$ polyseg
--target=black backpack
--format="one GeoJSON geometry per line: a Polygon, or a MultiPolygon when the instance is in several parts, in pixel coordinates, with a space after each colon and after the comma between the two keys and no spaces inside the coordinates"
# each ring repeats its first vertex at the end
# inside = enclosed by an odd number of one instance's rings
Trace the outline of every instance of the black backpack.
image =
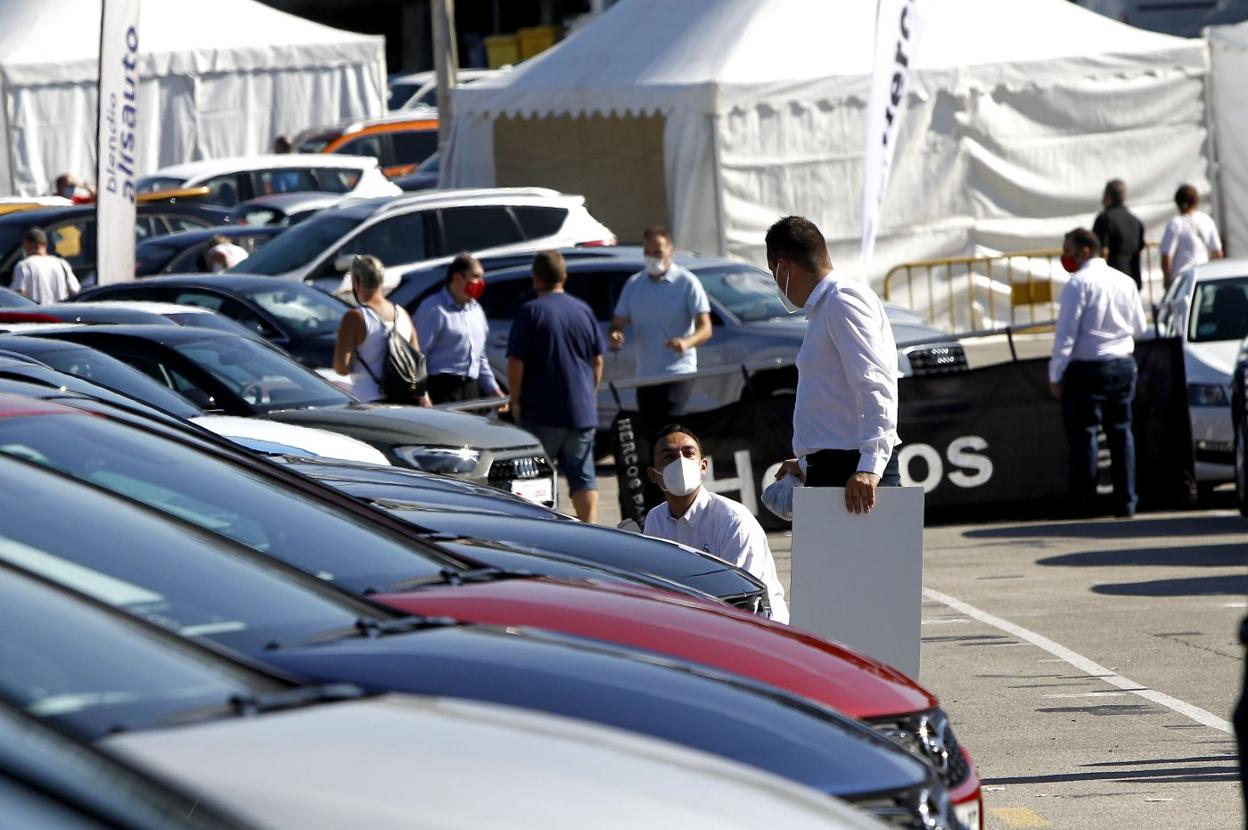
{"type": "MultiPolygon", "coordinates": [[[[381,378],[380,379],[361,358],[360,363],[377,384],[385,401],[393,403],[415,403],[425,394],[427,367],[425,356],[398,332],[399,307],[395,306],[395,321],[386,334],[386,348],[381,378]]],[[[359,307],[373,313],[385,329],[385,322],[368,305],[359,307]]]]}

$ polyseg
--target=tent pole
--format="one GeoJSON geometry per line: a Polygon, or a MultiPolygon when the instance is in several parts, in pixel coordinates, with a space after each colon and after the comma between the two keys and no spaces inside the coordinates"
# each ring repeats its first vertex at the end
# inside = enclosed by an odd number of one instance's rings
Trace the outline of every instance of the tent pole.
{"type": "Polygon", "coordinates": [[[728,256],[728,249],[725,222],[724,190],[722,179],[722,166],[721,143],[719,129],[721,117],[717,112],[708,116],[711,123],[712,149],[716,211],[716,220],[719,242],[718,256],[728,256]]]}
{"type": "Polygon", "coordinates": [[[0,74],[0,116],[3,120],[3,137],[6,147],[6,166],[9,178],[9,189],[11,193],[6,195],[19,195],[15,176],[13,135],[10,126],[8,84],[3,82],[3,76],[0,74]]]}
{"type": "Polygon", "coordinates": [[[440,158],[446,159],[453,117],[452,91],[457,84],[458,59],[454,17],[454,0],[431,0],[431,8],[433,28],[434,63],[437,80],[437,97],[439,128],[438,150],[440,158]]]}

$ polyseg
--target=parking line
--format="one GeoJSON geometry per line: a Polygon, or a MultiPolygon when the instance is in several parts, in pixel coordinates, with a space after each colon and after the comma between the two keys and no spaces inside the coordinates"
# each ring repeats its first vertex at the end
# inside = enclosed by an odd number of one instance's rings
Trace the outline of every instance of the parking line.
{"type": "Polygon", "coordinates": [[[994,808],[990,812],[997,817],[1005,821],[1009,828],[1046,828],[1051,826],[1049,822],[1033,811],[1025,807],[1007,807],[1003,808],[994,808]]]}
{"type": "Polygon", "coordinates": [[[940,602],[955,610],[1044,650],[1075,668],[1110,685],[1165,707],[1200,724],[1229,734],[1233,729],[1228,721],[1200,708],[1155,690],[1144,687],[1139,683],[1117,674],[1055,641],[979,609],[953,597],[924,587],[923,592],[926,598],[940,602]]]}

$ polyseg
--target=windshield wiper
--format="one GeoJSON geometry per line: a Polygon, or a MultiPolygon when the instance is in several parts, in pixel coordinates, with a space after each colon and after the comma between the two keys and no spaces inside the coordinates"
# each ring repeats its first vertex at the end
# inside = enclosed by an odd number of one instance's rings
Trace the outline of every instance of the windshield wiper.
{"type": "Polygon", "coordinates": [[[435,585],[445,585],[460,586],[468,584],[483,583],[507,579],[524,579],[537,577],[536,573],[519,570],[508,570],[492,566],[466,569],[441,568],[436,576],[419,578],[401,581],[391,586],[388,590],[392,592],[400,592],[435,585]]]}
{"type": "Polygon", "coordinates": [[[299,708],[324,703],[363,698],[366,693],[356,685],[344,683],[335,683],[316,686],[302,686],[280,692],[260,694],[240,694],[231,696],[227,701],[237,716],[248,716],[262,713],[299,708]]]}

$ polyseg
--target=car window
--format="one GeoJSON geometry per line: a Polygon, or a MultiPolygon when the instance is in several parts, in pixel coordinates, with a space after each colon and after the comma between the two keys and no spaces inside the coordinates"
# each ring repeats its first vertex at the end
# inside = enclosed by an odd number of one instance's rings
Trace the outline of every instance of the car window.
{"type": "Polygon", "coordinates": [[[319,168],[312,171],[320,185],[314,190],[331,193],[348,193],[355,189],[363,175],[359,169],[345,168],[319,168]]]}
{"type": "Polygon", "coordinates": [[[779,318],[787,318],[789,314],[779,299],[774,281],[770,275],[762,270],[745,266],[726,266],[699,269],[696,273],[707,293],[739,320],[747,323],[779,318]]]}
{"type": "Polygon", "coordinates": [[[363,219],[329,214],[318,214],[281,234],[242,263],[238,270],[249,273],[276,275],[305,266],[332,246],[361,223],[363,219]]]}
{"type": "Polygon", "coordinates": [[[1241,277],[1202,282],[1197,284],[1192,309],[1188,338],[1192,342],[1209,342],[1233,340],[1237,342],[1248,336],[1248,275],[1241,277]]]}
{"type": "Polygon", "coordinates": [[[129,351],[120,350],[112,353],[118,359],[167,388],[187,399],[196,407],[207,412],[223,412],[222,405],[214,398],[213,394],[172,366],[153,356],[134,353],[129,351]]]}
{"type": "Polygon", "coordinates": [[[379,134],[360,135],[345,142],[332,152],[338,154],[371,156],[383,161],[383,145],[382,138],[379,134]]]}
{"type": "Polygon", "coordinates": [[[266,195],[280,193],[315,191],[321,189],[311,170],[305,169],[284,168],[258,171],[254,173],[258,195],[266,195]]]}
{"type": "Polygon", "coordinates": [[[157,241],[147,241],[137,247],[136,254],[136,270],[142,273],[150,273],[161,270],[168,265],[174,265],[180,267],[183,257],[173,258],[181,252],[180,246],[161,243],[157,241]]]}
{"type": "Polygon", "coordinates": [[[496,279],[486,276],[486,290],[479,301],[488,319],[495,320],[512,320],[520,306],[536,296],[532,286],[532,278],[527,274],[522,276],[496,279]]]}
{"type": "Polygon", "coordinates": [[[130,366],[108,355],[92,349],[65,347],[65,348],[41,350],[35,357],[41,362],[62,373],[80,378],[182,418],[191,418],[201,413],[185,398],[130,366]]]}
{"type": "Polygon", "coordinates": [[[212,292],[190,289],[183,289],[175,291],[171,300],[174,304],[195,306],[218,312],[226,302],[227,296],[212,292]]]}
{"type": "Polygon", "coordinates": [[[445,208],[440,210],[446,254],[464,251],[475,251],[524,241],[524,237],[519,227],[505,206],[486,205],[445,208]]]}
{"type": "Polygon", "coordinates": [[[198,218],[185,215],[173,214],[161,214],[162,217],[169,226],[172,232],[176,232],[196,230],[213,226],[214,223],[198,218]]]}
{"type": "Polygon", "coordinates": [[[436,129],[400,131],[391,133],[393,149],[393,164],[421,164],[437,151],[438,145],[438,134],[436,129]]]}
{"type": "Polygon", "coordinates": [[[614,304],[611,289],[612,272],[578,271],[569,274],[565,289],[568,294],[584,301],[589,305],[600,322],[610,322],[613,316],[614,304]]]}
{"type": "Polygon", "coordinates": [[[143,240],[167,234],[168,230],[165,224],[161,221],[159,217],[149,215],[136,217],[136,239],[141,242],[143,240]]]}
{"type": "MultiPolygon", "coordinates": [[[[285,562],[328,582],[344,579],[352,591],[384,590],[400,581],[437,576],[441,568],[453,563],[357,516],[326,503],[308,499],[247,470],[217,460],[177,442],[102,419],[66,415],[4,420],[0,425],[0,453],[23,457],[138,501],[285,562]],[[61,442],[56,433],[65,428],[75,432],[73,439],[61,442]]],[[[266,619],[268,614],[248,614],[242,619],[266,619]]],[[[123,577],[137,582],[137,574],[123,577]]]]}
{"type": "Polygon", "coordinates": [[[165,190],[179,189],[185,186],[185,178],[153,176],[142,179],[137,188],[139,193],[147,193],[165,190]]]}
{"type": "Polygon", "coordinates": [[[242,194],[240,194],[240,178],[238,174],[228,174],[209,179],[199,183],[196,187],[206,187],[211,191],[211,195],[207,197],[213,203],[226,206],[232,206],[238,203],[242,194]]]}
{"type": "Polygon", "coordinates": [[[558,233],[563,227],[569,212],[563,208],[535,206],[513,206],[512,211],[520,225],[526,239],[531,240],[554,235],[558,233]]]}
{"type": "Polygon", "coordinates": [[[285,217],[283,212],[275,208],[254,206],[235,214],[241,223],[252,226],[263,226],[280,223],[285,217]]]}
{"type": "Polygon", "coordinates": [[[348,305],[318,290],[301,285],[289,284],[269,288],[240,291],[242,295],[281,322],[288,331],[298,337],[332,334],[336,332],[344,314],[350,309],[348,305]]]}
{"type": "Polygon", "coordinates": [[[175,350],[211,376],[258,412],[349,403],[352,399],[320,377],[267,346],[250,340],[215,337],[208,340],[179,343],[174,346],[175,350]]]}
{"type": "Polygon", "coordinates": [[[421,261],[428,258],[426,243],[426,211],[414,211],[384,219],[363,230],[340,250],[339,254],[368,254],[378,257],[387,267],[421,261]]]}

